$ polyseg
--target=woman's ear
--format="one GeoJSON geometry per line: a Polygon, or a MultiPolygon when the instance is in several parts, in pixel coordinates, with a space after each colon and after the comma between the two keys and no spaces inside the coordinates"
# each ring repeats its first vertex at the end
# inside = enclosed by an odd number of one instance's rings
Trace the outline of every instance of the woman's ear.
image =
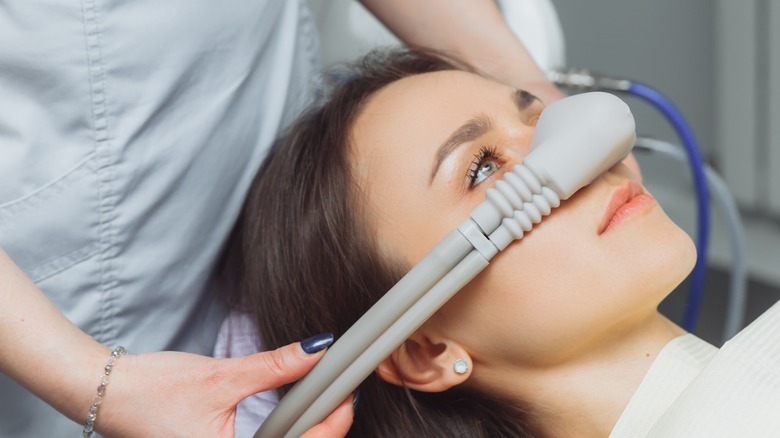
{"type": "Polygon", "coordinates": [[[418,330],[376,368],[376,373],[386,382],[424,392],[442,392],[467,380],[471,373],[471,359],[467,352],[456,342],[448,339],[435,340],[429,337],[418,330]],[[457,372],[454,365],[457,360],[465,361],[467,366],[464,372],[463,362],[459,362],[457,372]]]}

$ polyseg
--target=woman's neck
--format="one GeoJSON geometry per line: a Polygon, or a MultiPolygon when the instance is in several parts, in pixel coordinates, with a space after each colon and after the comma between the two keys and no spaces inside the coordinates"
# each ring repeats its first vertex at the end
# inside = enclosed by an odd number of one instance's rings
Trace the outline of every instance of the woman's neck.
{"type": "Polygon", "coordinates": [[[511,376],[504,388],[515,386],[517,398],[531,405],[531,425],[539,435],[546,437],[572,436],[583,437],[608,437],[614,426],[655,359],[668,342],[686,332],[659,314],[654,312],[644,320],[628,329],[617,330],[613,337],[582,356],[558,366],[529,370],[518,370],[522,375],[511,376]]]}

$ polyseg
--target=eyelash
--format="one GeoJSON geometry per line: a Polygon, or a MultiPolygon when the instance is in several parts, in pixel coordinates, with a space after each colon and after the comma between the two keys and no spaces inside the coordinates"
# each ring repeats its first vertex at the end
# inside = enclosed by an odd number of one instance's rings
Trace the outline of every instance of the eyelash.
{"type": "Polygon", "coordinates": [[[473,187],[479,175],[478,174],[484,163],[488,161],[496,161],[501,166],[502,155],[497,152],[496,146],[482,146],[477,154],[475,154],[468,172],[468,179],[471,187],[473,187]]]}

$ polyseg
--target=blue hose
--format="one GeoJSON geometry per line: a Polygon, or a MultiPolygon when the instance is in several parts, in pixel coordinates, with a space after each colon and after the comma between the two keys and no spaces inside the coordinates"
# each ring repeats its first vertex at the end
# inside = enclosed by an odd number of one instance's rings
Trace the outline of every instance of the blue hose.
{"type": "Polygon", "coordinates": [[[703,292],[707,263],[706,264],[709,236],[709,205],[708,190],[704,170],[704,166],[694,134],[680,113],[669,100],[656,90],[646,85],[631,81],[626,91],[647,101],[659,109],[673,126],[680,137],[687,154],[693,177],[694,186],[696,193],[698,211],[697,260],[691,275],[691,288],[687,299],[683,323],[683,328],[690,332],[694,330],[698,317],[703,292]]]}

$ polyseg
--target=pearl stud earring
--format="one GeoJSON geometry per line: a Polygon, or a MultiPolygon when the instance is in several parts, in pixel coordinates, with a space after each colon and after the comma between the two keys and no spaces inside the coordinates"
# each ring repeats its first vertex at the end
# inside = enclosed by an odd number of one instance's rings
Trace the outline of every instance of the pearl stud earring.
{"type": "Polygon", "coordinates": [[[469,369],[469,365],[467,361],[463,359],[458,359],[454,362],[453,366],[454,370],[457,374],[465,374],[469,369]]]}

